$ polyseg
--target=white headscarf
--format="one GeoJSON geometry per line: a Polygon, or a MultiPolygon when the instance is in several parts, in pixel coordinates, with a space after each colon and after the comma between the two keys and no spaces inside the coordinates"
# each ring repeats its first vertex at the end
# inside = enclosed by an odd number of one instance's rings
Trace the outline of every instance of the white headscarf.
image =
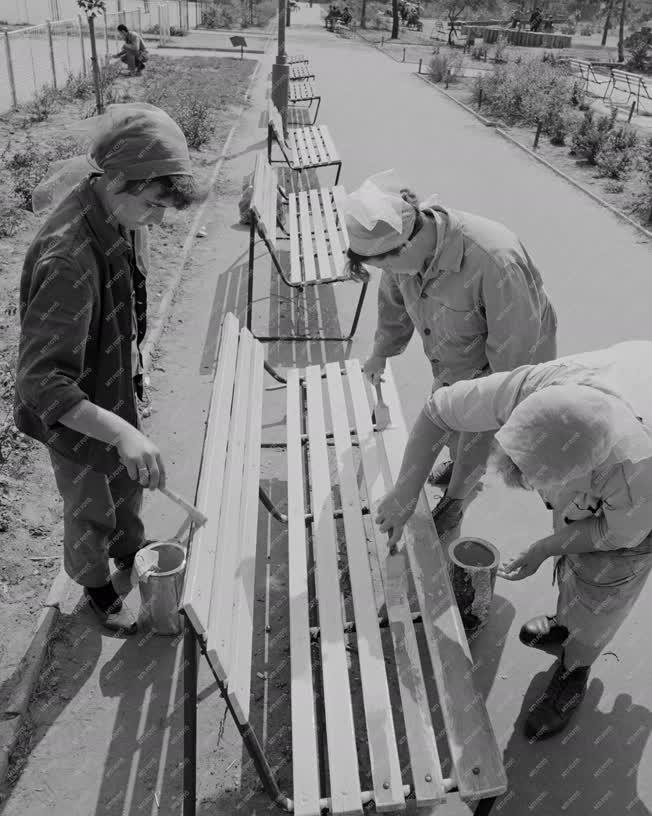
{"type": "Polygon", "coordinates": [[[357,254],[366,257],[372,257],[397,248],[408,240],[416,220],[416,212],[414,207],[403,199],[400,191],[404,188],[393,170],[387,170],[372,176],[365,180],[359,189],[348,195],[344,201],[343,208],[349,240],[350,249],[357,254]]]}

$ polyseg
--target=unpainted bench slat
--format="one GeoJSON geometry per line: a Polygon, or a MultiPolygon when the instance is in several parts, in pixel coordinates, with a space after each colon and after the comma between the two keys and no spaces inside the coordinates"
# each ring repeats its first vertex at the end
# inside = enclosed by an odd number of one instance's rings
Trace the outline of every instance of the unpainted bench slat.
{"type": "Polygon", "coordinates": [[[264,220],[266,216],[265,206],[266,188],[266,173],[267,163],[263,158],[262,154],[258,154],[255,161],[253,183],[253,191],[250,206],[262,229],[264,224],[264,220]]]}
{"type": "Polygon", "coordinates": [[[213,587],[214,597],[211,607],[207,637],[207,656],[218,676],[227,678],[227,685],[231,670],[230,659],[233,630],[233,610],[235,591],[235,577],[238,566],[242,524],[240,516],[240,498],[243,488],[245,447],[247,428],[241,417],[246,416],[250,395],[254,342],[251,334],[246,332],[241,334],[239,343],[232,411],[229,433],[226,467],[224,473],[223,501],[218,532],[218,548],[215,569],[218,583],[213,587]]]}
{"type": "Polygon", "coordinates": [[[297,200],[297,196],[293,194],[289,196],[288,209],[288,228],[290,236],[290,281],[298,285],[301,281],[301,271],[302,271],[300,254],[299,233],[299,216],[297,200]]]}
{"type": "Polygon", "coordinates": [[[309,192],[314,231],[314,242],[318,263],[318,275],[320,279],[332,277],[331,272],[330,258],[328,252],[324,230],[319,192],[312,188],[309,192]]]}
{"type": "Polygon", "coordinates": [[[342,201],[345,195],[344,189],[340,184],[332,188],[333,202],[328,190],[322,189],[322,197],[329,241],[334,277],[344,277],[344,268],[346,259],[344,254],[349,244],[344,220],[340,209],[338,213],[338,200],[342,201]]]}
{"type": "Polygon", "coordinates": [[[375,804],[378,811],[404,809],[405,801],[393,717],[369,563],[363,543],[366,538],[362,512],[340,364],[332,363],[326,365],[326,370],[338,472],[352,598],[353,602],[360,671],[375,804]]]}
{"type": "Polygon", "coordinates": [[[216,574],[215,565],[224,479],[224,473],[231,407],[236,367],[239,325],[236,316],[227,313],[222,328],[217,369],[213,386],[206,435],[203,448],[201,474],[197,498],[197,506],[207,517],[207,524],[195,531],[190,547],[181,606],[198,634],[204,636],[209,628],[210,607],[213,597],[213,581],[216,574]]]}
{"type": "Polygon", "coordinates": [[[320,124],[317,128],[324,145],[324,158],[331,162],[335,162],[339,161],[339,155],[335,147],[328,127],[320,124]]]}
{"type": "Polygon", "coordinates": [[[271,100],[268,107],[269,126],[286,162],[291,165],[294,163],[294,159],[292,145],[288,143],[285,137],[282,120],[279,110],[271,100]]]}
{"type": "MultiPolygon", "coordinates": [[[[255,572],[257,536],[262,425],[264,350],[260,343],[254,341],[253,360],[251,371],[245,435],[244,482],[239,513],[242,524],[240,550],[235,575],[235,603],[228,689],[229,698],[242,722],[249,721],[252,648],[254,609],[255,572]]],[[[249,333],[243,328],[242,334],[249,333]]]]}
{"type": "MultiPolygon", "coordinates": [[[[448,575],[446,559],[439,542],[425,496],[422,492],[415,512],[405,527],[404,540],[421,612],[426,637],[460,796],[465,801],[501,795],[508,788],[500,750],[482,696],[476,692],[473,681],[473,662],[448,575]]],[[[383,436],[393,480],[398,478],[406,441],[406,435],[384,432],[383,436]]],[[[403,415],[393,380],[386,378],[383,394],[393,419],[404,427],[403,415]]]]}
{"type": "Polygon", "coordinates": [[[320,634],[321,664],[332,809],[333,814],[363,814],[349,679],[344,639],[338,568],[338,546],[334,519],[324,414],[321,372],[319,366],[311,366],[306,371],[307,415],[311,493],[311,507],[314,518],[312,528],[320,634]]]}
{"type": "MultiPolygon", "coordinates": [[[[276,225],[277,200],[278,196],[277,187],[277,173],[275,169],[266,164],[265,175],[265,211],[264,218],[266,238],[273,247],[276,241],[276,234],[277,230],[276,225]]],[[[261,155],[262,162],[264,160],[261,155]]]]}
{"type": "Polygon", "coordinates": [[[302,129],[303,149],[306,161],[306,164],[316,165],[320,164],[320,157],[315,148],[315,129],[314,126],[302,129]]]}
{"type": "MultiPolygon", "coordinates": [[[[315,281],[317,278],[314,260],[314,252],[312,238],[312,230],[307,191],[302,191],[297,195],[298,201],[301,249],[303,268],[302,275],[302,279],[307,282],[315,281]]],[[[319,212],[315,216],[319,218],[319,212]]]]}
{"type": "MultiPolygon", "coordinates": [[[[434,805],[446,799],[440,763],[416,634],[410,608],[405,571],[400,575],[386,576],[385,569],[388,553],[387,536],[381,533],[372,513],[371,517],[374,542],[382,570],[387,612],[394,648],[401,699],[416,799],[418,806],[434,805]]],[[[366,388],[359,360],[347,360],[345,364],[351,393],[364,479],[369,505],[374,508],[394,483],[385,451],[385,439],[388,434],[401,434],[401,429],[387,430],[380,434],[373,431],[366,388]]],[[[384,373],[386,381],[392,378],[389,366],[384,373]]]]}
{"type": "Polygon", "coordinates": [[[320,788],[314,696],[312,672],[308,586],[308,567],[306,543],[304,475],[301,438],[301,389],[298,370],[293,368],[287,371],[287,411],[288,525],[289,612],[291,675],[291,700],[294,813],[298,816],[320,816],[320,788]]]}

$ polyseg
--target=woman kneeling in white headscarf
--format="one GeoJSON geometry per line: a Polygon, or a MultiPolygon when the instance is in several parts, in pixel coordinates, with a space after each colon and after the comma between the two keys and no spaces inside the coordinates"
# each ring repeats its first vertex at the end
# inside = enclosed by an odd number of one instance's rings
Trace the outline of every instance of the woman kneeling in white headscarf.
{"type": "Polygon", "coordinates": [[[626,618],[652,567],[652,342],[631,341],[597,352],[575,355],[441,388],[432,394],[410,434],[396,486],[379,504],[378,521],[393,543],[398,540],[447,432],[497,431],[491,461],[509,486],[537,490],[553,515],[553,534],[533,543],[528,549],[499,569],[500,577],[519,581],[535,573],[546,559],[553,558],[559,591],[556,613],[536,617],[521,628],[520,639],[526,645],[545,649],[562,647],[560,664],[545,694],[539,699],[526,721],[526,735],[538,740],[563,730],[584,696],[589,669],[626,618]]]}
{"type": "MultiPolygon", "coordinates": [[[[345,200],[345,216],[350,246],[348,251],[350,274],[357,279],[368,279],[366,264],[383,269],[378,296],[378,318],[373,351],[363,370],[372,382],[382,378],[387,358],[401,354],[417,329],[434,376],[433,389],[499,371],[510,371],[520,365],[548,361],[556,356],[556,315],[544,289],[540,274],[518,237],[502,225],[478,216],[442,207],[434,195],[420,205],[412,192],[403,188],[391,170],[372,177],[345,200]]],[[[439,534],[453,531],[461,521],[463,501],[473,495],[473,489],[483,474],[493,434],[452,434],[448,441],[452,461],[441,464],[433,473],[433,481],[447,488],[433,515],[439,534]]]]}

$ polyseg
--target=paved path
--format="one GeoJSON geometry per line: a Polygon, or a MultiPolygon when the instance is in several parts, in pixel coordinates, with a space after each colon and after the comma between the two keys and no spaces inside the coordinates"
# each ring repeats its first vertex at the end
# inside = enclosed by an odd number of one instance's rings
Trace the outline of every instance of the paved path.
{"type": "MultiPolygon", "coordinates": [[[[650,249],[637,234],[410,74],[411,70],[360,43],[342,40],[318,27],[319,10],[302,7],[288,33],[288,51],[309,56],[324,98],[319,122],[328,124],[345,163],[341,181],[351,190],[370,173],[393,166],[422,197],[437,190],[444,203],[500,219],[517,231],[538,261],[559,314],[561,353],[597,348],[623,339],[649,337],[650,249]]],[[[531,747],[520,735],[527,710],[550,678],[552,658],[521,646],[515,636],[523,619],[554,608],[549,565],[528,581],[498,584],[491,624],[473,646],[479,691],[485,695],[509,772],[510,790],[495,813],[505,816],[611,813],[645,816],[652,804],[651,751],[646,747],[652,723],[651,663],[645,624],[652,614],[651,592],[641,598],[628,623],[595,666],[589,694],[569,736],[531,747]]],[[[100,636],[86,615],[66,617],[70,642],[59,667],[59,693],[53,701],[41,701],[35,750],[3,815],[96,816],[179,816],[182,748],[180,653],[172,641],[145,638],[123,642],[100,636]]],[[[162,441],[176,487],[194,485],[210,384],[208,375],[221,313],[238,307],[248,232],[234,228],[242,176],[252,169],[254,152],[265,145],[260,123],[271,60],[267,55],[243,123],[230,148],[217,204],[207,214],[208,239],[195,248],[193,257],[198,263],[212,247],[220,247],[212,263],[186,276],[160,360],[166,373],[153,373],[155,411],[150,424],[153,437],[162,441]]],[[[204,668],[200,685],[206,692],[200,706],[200,814],[213,816],[268,813],[268,803],[240,785],[241,743],[229,719],[222,729],[224,710],[204,668]]],[[[549,532],[548,514],[532,496],[508,492],[490,480],[465,521],[464,532],[488,537],[507,556],[549,532]]],[[[375,291],[371,291],[353,348],[310,346],[270,347],[271,361],[282,364],[366,355],[373,335],[375,291]]],[[[414,420],[429,389],[430,373],[416,340],[394,366],[408,424],[414,420]]],[[[149,536],[167,536],[182,519],[165,499],[151,497],[145,510],[149,536]]],[[[347,325],[353,306],[351,284],[334,289],[338,321],[347,325]]],[[[469,810],[454,801],[435,816],[460,816],[469,810]]],[[[266,416],[266,426],[279,421],[279,415],[266,416]]],[[[72,598],[64,607],[65,616],[72,615],[72,598]]],[[[260,731],[264,743],[275,735],[260,731]]]]}

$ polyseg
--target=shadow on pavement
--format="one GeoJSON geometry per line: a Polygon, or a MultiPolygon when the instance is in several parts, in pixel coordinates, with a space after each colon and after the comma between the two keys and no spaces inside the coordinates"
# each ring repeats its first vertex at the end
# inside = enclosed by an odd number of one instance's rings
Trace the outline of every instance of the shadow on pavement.
{"type": "Polygon", "coordinates": [[[553,674],[553,668],[549,672],[536,674],[527,692],[511,738],[505,750],[505,764],[508,770],[509,788],[507,794],[495,804],[501,816],[521,816],[527,807],[533,811],[535,799],[544,813],[591,813],[600,812],[638,816],[649,816],[650,811],[637,796],[637,775],[641,758],[652,728],[652,712],[643,706],[634,704],[630,695],[619,694],[610,713],[601,711],[598,706],[604,687],[599,678],[590,681],[586,697],[566,732],[540,743],[531,743],[521,734],[529,709],[547,686],[553,674]]]}

